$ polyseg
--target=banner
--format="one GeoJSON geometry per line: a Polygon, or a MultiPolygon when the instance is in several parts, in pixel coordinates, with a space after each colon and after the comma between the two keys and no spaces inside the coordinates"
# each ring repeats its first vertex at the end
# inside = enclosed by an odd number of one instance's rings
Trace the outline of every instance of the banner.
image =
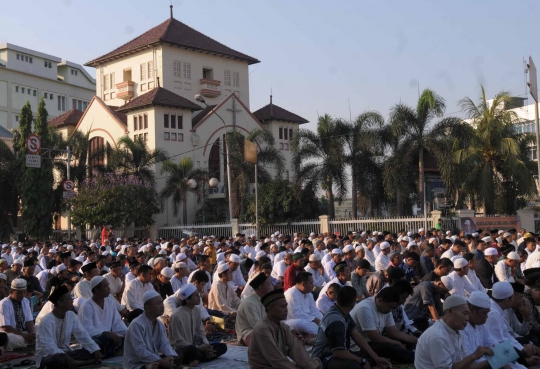
{"type": "Polygon", "coordinates": [[[477,232],[479,229],[483,231],[488,231],[494,229],[504,230],[515,229],[519,229],[519,219],[516,215],[516,217],[466,217],[460,219],[461,224],[461,229],[467,234],[477,232]]]}

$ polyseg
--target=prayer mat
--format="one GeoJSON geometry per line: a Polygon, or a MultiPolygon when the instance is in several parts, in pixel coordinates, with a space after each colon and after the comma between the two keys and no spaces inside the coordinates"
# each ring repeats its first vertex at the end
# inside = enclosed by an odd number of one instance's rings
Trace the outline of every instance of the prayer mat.
{"type": "Polygon", "coordinates": [[[19,359],[27,357],[33,356],[33,354],[27,353],[8,352],[4,352],[4,355],[0,357],[0,363],[10,362],[10,361],[19,359]]]}

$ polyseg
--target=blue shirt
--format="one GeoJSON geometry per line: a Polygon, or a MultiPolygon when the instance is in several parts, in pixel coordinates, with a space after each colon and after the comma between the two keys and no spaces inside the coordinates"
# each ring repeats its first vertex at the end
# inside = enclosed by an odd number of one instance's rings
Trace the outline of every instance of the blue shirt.
{"type": "Polygon", "coordinates": [[[409,267],[404,260],[400,265],[400,268],[404,270],[405,271],[405,275],[407,282],[409,282],[414,278],[417,276],[415,271],[413,267],[409,267]]]}
{"type": "Polygon", "coordinates": [[[483,251],[481,251],[477,249],[474,252],[475,257],[476,255],[477,262],[479,262],[485,258],[484,255],[483,251]]]}
{"type": "Polygon", "coordinates": [[[431,259],[431,258],[428,257],[424,255],[422,255],[421,258],[421,262],[424,266],[426,269],[428,273],[434,270],[435,266],[431,259]]]}

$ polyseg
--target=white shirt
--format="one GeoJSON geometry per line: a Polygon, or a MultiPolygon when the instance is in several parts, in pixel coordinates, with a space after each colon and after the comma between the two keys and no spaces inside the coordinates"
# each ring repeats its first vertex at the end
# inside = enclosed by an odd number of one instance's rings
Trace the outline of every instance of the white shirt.
{"type": "Polygon", "coordinates": [[[329,260],[324,266],[325,275],[327,275],[329,279],[330,278],[335,278],[336,276],[336,275],[333,269],[336,265],[336,262],[333,260],[329,260]]]}
{"type": "Polygon", "coordinates": [[[46,285],[49,278],[50,269],[46,269],[42,271],[38,273],[38,274],[36,277],[39,281],[41,287],[44,292],[46,289],[46,285]]]}
{"type": "Polygon", "coordinates": [[[73,290],[73,295],[78,298],[82,298],[86,300],[90,299],[92,298],[92,294],[91,290],[90,281],[87,280],[83,278],[79,282],[75,287],[73,290]]]}
{"type": "Polygon", "coordinates": [[[320,270],[318,269],[314,269],[310,266],[308,265],[303,269],[307,272],[311,273],[313,277],[313,283],[315,287],[321,288],[331,279],[325,274],[321,274],[320,270]]]}
{"type": "Polygon", "coordinates": [[[317,298],[316,305],[317,307],[323,315],[327,313],[327,312],[335,303],[335,301],[333,301],[329,298],[327,294],[325,293],[324,295],[320,294],[318,300],[317,298]]]}
{"type": "Polygon", "coordinates": [[[110,292],[111,295],[115,296],[120,292],[122,288],[123,282],[121,278],[115,277],[111,274],[109,273],[103,276],[109,282],[110,292]]]}
{"type": "MultiPolygon", "coordinates": [[[[466,344],[465,346],[467,350],[467,356],[472,355],[475,351],[477,347],[482,346],[492,348],[499,343],[494,339],[486,325],[478,325],[474,327],[468,322],[466,328],[462,331],[461,331],[466,344]]],[[[482,361],[486,360],[485,356],[480,359],[475,361],[482,361]]]]}
{"type": "Polygon", "coordinates": [[[245,246],[240,248],[240,252],[243,254],[248,254],[248,258],[255,260],[256,252],[254,247],[252,246],[247,246],[247,245],[245,246]]]}
{"type": "Polygon", "coordinates": [[[278,279],[283,278],[287,267],[288,267],[284,260],[280,260],[282,261],[277,262],[274,266],[270,275],[276,279],[278,279]]]}
{"type": "Polygon", "coordinates": [[[526,261],[526,269],[528,269],[534,267],[533,265],[538,263],[540,260],[540,252],[537,248],[534,252],[530,253],[526,261]]]}
{"type": "Polygon", "coordinates": [[[474,270],[470,269],[469,268],[468,274],[465,276],[469,283],[477,290],[481,292],[486,293],[487,291],[476,274],[474,270]]]}
{"type": "Polygon", "coordinates": [[[503,311],[501,307],[495,302],[492,299],[490,302],[491,304],[490,311],[488,314],[488,318],[485,325],[489,330],[494,339],[499,343],[501,343],[507,340],[511,342],[513,346],[519,350],[523,350],[523,346],[510,334],[509,329],[505,321],[505,316],[503,311]]]}
{"type": "Polygon", "coordinates": [[[375,258],[376,259],[381,252],[380,245],[381,244],[375,244],[375,245],[372,251],[375,258]]]}
{"type": "Polygon", "coordinates": [[[10,266],[12,265],[14,260],[12,255],[10,254],[12,253],[8,254],[2,253],[1,258],[7,261],[8,265],[10,266]]]}
{"type": "Polygon", "coordinates": [[[287,319],[298,319],[305,320],[309,322],[313,321],[315,318],[322,319],[323,316],[319,310],[316,305],[312,294],[310,293],[304,294],[298,290],[297,286],[294,286],[285,291],[285,297],[288,304],[288,312],[287,319]]]}
{"type": "MultiPolygon", "coordinates": [[[[207,271],[206,270],[207,277],[208,275],[209,282],[205,284],[205,285],[202,290],[203,293],[207,293],[210,291],[212,284],[212,278],[211,274],[207,271]]],[[[191,283],[194,273],[200,269],[196,269],[189,275],[188,279],[188,283],[191,283]]]]}
{"type": "Polygon", "coordinates": [[[126,284],[137,278],[137,276],[130,271],[130,272],[126,274],[125,278],[125,282],[126,284]]]}
{"type": "Polygon", "coordinates": [[[449,248],[448,250],[444,252],[441,256],[441,260],[442,258],[446,258],[450,259],[455,256],[457,255],[452,251],[452,248],[449,248]]]}
{"type": "Polygon", "coordinates": [[[171,283],[173,290],[173,292],[177,292],[182,286],[188,283],[187,281],[187,277],[184,277],[180,279],[175,275],[171,278],[171,283]]]}
{"type": "Polygon", "coordinates": [[[381,336],[383,333],[386,327],[396,326],[391,312],[384,314],[378,311],[376,305],[374,296],[363,300],[354,307],[350,314],[351,317],[367,342],[371,341],[365,331],[377,331],[381,336]]]}
{"type": "Polygon", "coordinates": [[[439,319],[421,335],[417,343],[415,355],[414,367],[417,369],[450,369],[454,363],[459,362],[469,355],[467,355],[466,343],[461,331],[456,333],[454,330],[447,326],[443,319],[439,319]]]}
{"type": "Polygon", "coordinates": [[[104,299],[104,307],[103,309],[96,304],[93,299],[86,300],[79,310],[78,317],[81,324],[91,337],[99,336],[102,332],[112,332],[116,333],[120,336],[125,336],[128,327],[124,324],[115,304],[112,300],[114,298],[110,297],[104,299]]]}
{"type": "Polygon", "coordinates": [[[454,271],[447,276],[452,279],[454,283],[454,287],[450,292],[450,294],[464,297],[468,297],[472,292],[476,290],[476,288],[470,284],[466,276],[461,277],[454,271]]]}
{"type": "Polygon", "coordinates": [[[364,247],[365,253],[365,259],[370,263],[372,267],[375,267],[376,256],[375,255],[373,251],[374,250],[369,250],[368,246],[364,247]]]}
{"type": "Polygon", "coordinates": [[[78,343],[82,345],[88,352],[92,353],[99,350],[99,347],[80,323],[75,313],[68,311],[63,319],[59,319],[54,316],[52,312],[44,316],[40,324],[37,328],[36,349],[36,367],[40,366],[41,361],[44,357],[56,354],[61,354],[72,351],[70,344],[71,334],[75,337],[78,343]]]}
{"type": "Polygon", "coordinates": [[[381,252],[377,257],[375,263],[375,267],[376,271],[378,271],[387,270],[390,263],[390,261],[389,256],[381,252]]]}
{"type": "Polygon", "coordinates": [[[143,284],[139,279],[135,279],[127,284],[124,290],[123,295],[121,300],[121,304],[126,306],[129,311],[134,311],[132,310],[139,309],[144,310],[144,306],[142,298],[145,292],[155,289],[152,284],[148,283],[143,284]]]}
{"type": "MultiPolygon", "coordinates": [[[[13,304],[9,296],[0,301],[0,326],[10,326],[16,329],[17,325],[13,305],[13,304]]],[[[33,317],[31,309],[29,300],[27,298],[23,298],[22,303],[22,309],[24,316],[24,323],[33,321],[33,317]]]]}
{"type": "Polygon", "coordinates": [[[500,282],[506,281],[512,283],[514,282],[514,279],[512,275],[511,267],[507,266],[505,262],[505,260],[500,260],[495,266],[494,270],[495,274],[500,282]]]}
{"type": "Polygon", "coordinates": [[[322,265],[325,266],[327,262],[328,262],[332,259],[332,255],[329,251],[321,260],[322,265]]]}

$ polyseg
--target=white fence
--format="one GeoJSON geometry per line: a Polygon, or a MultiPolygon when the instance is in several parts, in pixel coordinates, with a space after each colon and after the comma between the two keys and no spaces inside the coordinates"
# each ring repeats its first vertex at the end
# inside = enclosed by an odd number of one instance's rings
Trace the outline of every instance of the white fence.
{"type": "Polygon", "coordinates": [[[412,231],[416,231],[421,228],[431,228],[431,218],[417,218],[411,217],[387,218],[381,217],[383,218],[375,218],[340,220],[329,220],[329,232],[334,233],[338,231],[340,235],[344,235],[351,231],[367,230],[376,231],[387,231],[395,233],[399,232],[401,230],[412,231]]]}
{"type": "MultiPolygon", "coordinates": [[[[136,237],[140,239],[149,237],[149,228],[139,228],[128,227],[124,228],[117,228],[112,230],[116,238],[127,238],[136,237]]],[[[95,228],[90,229],[85,229],[84,234],[87,240],[97,240],[101,238],[101,229],[95,228]]],[[[68,229],[62,229],[58,230],[54,229],[52,237],[55,240],[68,240],[68,229]]],[[[71,232],[71,239],[79,239],[78,235],[80,234],[74,226],[71,232]]]]}
{"type": "Polygon", "coordinates": [[[184,238],[188,238],[193,231],[197,236],[202,236],[206,235],[208,236],[213,235],[218,237],[223,236],[227,237],[232,236],[232,227],[231,223],[219,223],[217,224],[200,224],[182,225],[178,225],[166,226],[160,227],[158,231],[159,237],[168,239],[174,237],[179,239],[184,238]]]}
{"type": "MultiPolygon", "coordinates": [[[[318,234],[321,233],[321,220],[318,219],[314,220],[307,220],[298,222],[286,223],[280,223],[272,225],[260,225],[258,231],[258,237],[264,237],[272,234],[278,232],[284,235],[292,235],[295,233],[302,233],[303,236],[309,236],[311,232],[318,234]]],[[[240,232],[249,235],[257,233],[255,224],[239,224],[239,228],[240,232]]]]}

